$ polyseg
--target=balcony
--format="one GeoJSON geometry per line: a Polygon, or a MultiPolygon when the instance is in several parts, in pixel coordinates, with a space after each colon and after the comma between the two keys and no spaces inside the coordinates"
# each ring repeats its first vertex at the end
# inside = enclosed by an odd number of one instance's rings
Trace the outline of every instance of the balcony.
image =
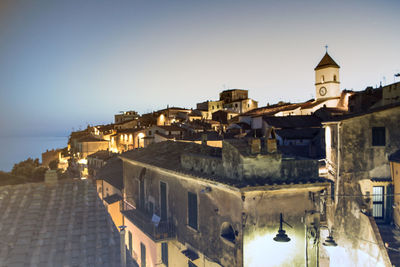
{"type": "Polygon", "coordinates": [[[157,224],[152,221],[152,215],[144,211],[137,209],[131,205],[124,203],[122,213],[125,217],[142,231],[155,241],[161,241],[166,239],[170,239],[175,237],[175,227],[172,221],[173,220],[161,221],[157,224]]]}

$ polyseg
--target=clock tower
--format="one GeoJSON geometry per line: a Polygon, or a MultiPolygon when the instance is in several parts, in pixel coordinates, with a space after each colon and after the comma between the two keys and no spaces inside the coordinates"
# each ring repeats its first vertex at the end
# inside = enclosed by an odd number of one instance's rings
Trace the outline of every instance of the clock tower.
{"type": "Polygon", "coordinates": [[[330,56],[327,51],[326,53],[319,63],[315,68],[315,76],[316,96],[316,100],[320,99],[334,97],[340,97],[340,93],[339,70],[340,67],[330,56]]]}

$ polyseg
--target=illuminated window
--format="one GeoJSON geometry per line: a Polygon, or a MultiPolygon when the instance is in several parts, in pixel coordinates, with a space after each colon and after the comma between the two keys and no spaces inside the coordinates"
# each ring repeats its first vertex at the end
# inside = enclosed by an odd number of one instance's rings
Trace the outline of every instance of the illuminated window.
{"type": "Polygon", "coordinates": [[[197,231],[198,226],[198,222],[197,218],[198,214],[197,207],[197,195],[194,193],[188,192],[188,225],[194,229],[196,229],[197,231]]]}
{"type": "Polygon", "coordinates": [[[385,127],[373,127],[372,130],[372,146],[385,146],[385,127]]]}

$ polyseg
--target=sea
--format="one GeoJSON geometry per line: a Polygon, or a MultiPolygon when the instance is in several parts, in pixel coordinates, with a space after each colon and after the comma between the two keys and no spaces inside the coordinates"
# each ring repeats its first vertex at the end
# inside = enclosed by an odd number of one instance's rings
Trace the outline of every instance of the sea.
{"type": "Polygon", "coordinates": [[[30,157],[33,158],[38,158],[41,163],[41,154],[47,150],[55,149],[59,148],[63,148],[67,146],[68,138],[67,136],[63,137],[53,137],[55,136],[47,137],[0,137],[0,171],[10,172],[14,164],[25,160],[30,157]]]}

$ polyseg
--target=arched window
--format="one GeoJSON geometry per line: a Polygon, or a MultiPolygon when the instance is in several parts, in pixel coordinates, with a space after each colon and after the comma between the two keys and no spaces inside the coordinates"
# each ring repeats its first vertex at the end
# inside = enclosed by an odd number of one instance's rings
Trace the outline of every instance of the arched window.
{"type": "Polygon", "coordinates": [[[227,222],[224,222],[221,227],[221,237],[230,242],[234,243],[235,241],[235,233],[232,226],[227,222]]]}
{"type": "Polygon", "coordinates": [[[324,80],[324,75],[322,75],[321,78],[321,83],[324,83],[325,79],[324,80]]]}
{"type": "Polygon", "coordinates": [[[334,74],[333,79],[336,83],[337,79],[336,74],[335,76],[334,74]]]}

